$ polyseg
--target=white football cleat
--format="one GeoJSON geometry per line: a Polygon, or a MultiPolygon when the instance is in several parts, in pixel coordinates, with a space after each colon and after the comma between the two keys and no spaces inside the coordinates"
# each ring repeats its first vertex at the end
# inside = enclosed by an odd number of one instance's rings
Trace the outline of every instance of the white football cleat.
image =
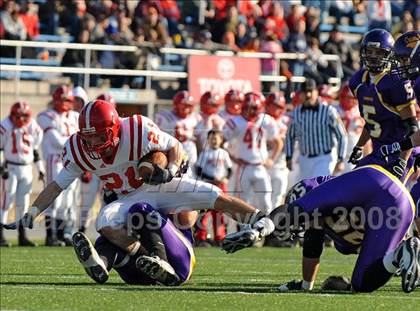
{"type": "Polygon", "coordinates": [[[176,273],[172,266],[166,261],[157,256],[149,257],[151,256],[140,256],[136,261],[136,265],[137,269],[147,275],[154,280],[164,285],[170,286],[174,286],[178,285],[182,282],[179,277],[176,273]]]}
{"type": "Polygon", "coordinates": [[[79,261],[82,265],[89,276],[98,283],[103,284],[108,280],[109,274],[105,265],[104,261],[101,259],[96,250],[88,238],[81,232],[77,232],[73,235],[72,240],[74,249],[79,261]]]}
{"type": "Polygon", "coordinates": [[[411,237],[403,242],[401,253],[402,251],[400,263],[402,282],[402,288],[404,292],[409,293],[413,291],[416,287],[420,276],[420,240],[415,237],[411,237]]]}
{"type": "Polygon", "coordinates": [[[256,229],[252,229],[251,226],[247,226],[246,228],[238,232],[233,233],[226,235],[225,239],[222,242],[222,249],[229,253],[233,253],[242,249],[254,246],[262,237],[260,232],[256,229]]]}

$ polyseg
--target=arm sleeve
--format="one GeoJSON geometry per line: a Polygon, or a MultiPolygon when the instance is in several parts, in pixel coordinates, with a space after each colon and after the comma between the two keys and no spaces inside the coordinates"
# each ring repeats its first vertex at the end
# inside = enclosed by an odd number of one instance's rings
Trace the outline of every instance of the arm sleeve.
{"type": "Polygon", "coordinates": [[[347,148],[347,136],[345,128],[335,108],[334,108],[330,106],[329,108],[330,114],[330,126],[333,132],[337,139],[338,143],[338,158],[342,160],[343,159],[344,159],[347,148]]]}
{"type": "Polygon", "coordinates": [[[55,179],[54,181],[56,182],[61,189],[65,189],[76,179],[80,176],[83,172],[77,165],[71,162],[69,162],[63,168],[55,179]]]}
{"type": "Polygon", "coordinates": [[[159,128],[152,120],[145,117],[141,117],[145,120],[142,121],[144,125],[144,131],[142,139],[143,139],[143,144],[141,144],[145,147],[141,149],[143,149],[142,156],[152,151],[156,151],[156,150],[165,152],[174,147],[178,144],[180,144],[176,138],[161,130],[159,128]]]}
{"type": "Polygon", "coordinates": [[[286,141],[285,145],[286,151],[286,158],[292,158],[294,149],[294,144],[296,137],[295,119],[293,119],[291,123],[289,125],[286,135],[286,141]]]}
{"type": "Polygon", "coordinates": [[[267,116],[270,118],[267,118],[267,124],[266,128],[267,132],[267,140],[272,140],[278,136],[279,134],[279,128],[272,117],[271,116],[267,116]]]}

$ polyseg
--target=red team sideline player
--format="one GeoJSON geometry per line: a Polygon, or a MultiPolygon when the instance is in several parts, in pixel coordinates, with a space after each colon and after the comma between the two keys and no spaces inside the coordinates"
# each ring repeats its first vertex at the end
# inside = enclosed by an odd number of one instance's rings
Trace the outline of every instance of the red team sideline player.
{"type": "MultiPolygon", "coordinates": [[[[2,225],[7,223],[8,214],[14,203],[16,204],[16,219],[20,218],[28,211],[29,205],[30,195],[32,188],[32,163],[36,163],[35,164],[39,173],[39,179],[43,180],[45,175],[43,164],[40,160],[38,149],[41,143],[42,137],[42,130],[36,122],[31,118],[32,114],[30,107],[26,101],[19,101],[12,105],[9,117],[1,121],[0,128],[0,153],[4,154],[4,161],[2,160],[0,164],[2,189],[1,187],[2,198],[0,214],[0,246],[6,246],[11,245],[4,239],[2,225]]],[[[19,226],[18,230],[18,244],[21,246],[36,246],[30,241],[26,237],[24,226],[19,226]]]]}

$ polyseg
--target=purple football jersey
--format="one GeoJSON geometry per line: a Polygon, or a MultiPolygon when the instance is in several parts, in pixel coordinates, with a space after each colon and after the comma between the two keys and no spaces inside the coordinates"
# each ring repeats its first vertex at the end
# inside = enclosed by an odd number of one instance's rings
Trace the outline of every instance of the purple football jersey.
{"type": "Polygon", "coordinates": [[[361,69],[353,75],[349,82],[350,89],[358,100],[360,113],[366,122],[365,126],[370,132],[374,151],[380,148],[380,146],[402,140],[407,133],[406,129],[398,112],[407,106],[416,102],[414,92],[412,86],[411,81],[402,81],[395,75],[386,72],[378,74],[372,82],[367,70],[361,69]]]}
{"type": "Polygon", "coordinates": [[[420,105],[420,76],[418,76],[414,82],[413,80],[413,86],[414,92],[416,96],[417,100],[417,104],[420,105]]]}

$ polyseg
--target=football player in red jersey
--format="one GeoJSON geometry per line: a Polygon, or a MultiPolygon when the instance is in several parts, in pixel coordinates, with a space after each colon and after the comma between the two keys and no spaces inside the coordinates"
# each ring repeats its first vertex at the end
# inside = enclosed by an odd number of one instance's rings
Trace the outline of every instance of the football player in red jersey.
{"type": "MultiPolygon", "coordinates": [[[[52,108],[44,111],[38,114],[37,121],[44,133],[42,143],[43,158],[46,162],[47,182],[49,183],[53,181],[63,168],[61,158],[62,151],[66,141],[73,134],[77,132],[78,113],[73,110],[73,102],[74,98],[72,89],[63,85],[54,90],[52,97],[52,108]]],[[[45,244],[48,246],[59,246],[66,245],[71,246],[71,236],[69,237],[64,235],[65,227],[75,221],[74,200],[74,190],[76,185],[74,183],[56,199],[46,213],[45,219],[46,227],[46,239],[45,244]]]]}
{"type": "MultiPolygon", "coordinates": [[[[18,101],[12,105],[10,115],[0,122],[0,155],[1,194],[2,198],[0,212],[0,246],[6,246],[10,244],[4,239],[2,225],[8,222],[8,214],[14,203],[16,206],[16,219],[20,218],[23,214],[27,212],[29,207],[29,198],[32,188],[32,163],[36,163],[35,164],[39,173],[39,180],[44,181],[45,170],[38,151],[42,140],[42,130],[32,117],[32,112],[29,104],[25,101],[18,101]]],[[[28,240],[23,226],[18,226],[18,244],[21,246],[35,246],[35,244],[28,240]]]]}

